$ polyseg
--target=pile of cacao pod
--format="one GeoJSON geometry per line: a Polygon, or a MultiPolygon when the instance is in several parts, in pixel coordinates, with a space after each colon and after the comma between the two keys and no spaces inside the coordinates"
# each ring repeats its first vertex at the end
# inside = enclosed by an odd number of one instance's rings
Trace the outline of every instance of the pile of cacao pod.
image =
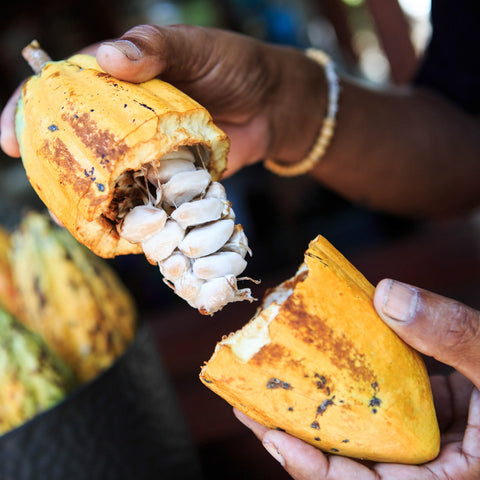
{"type": "Polygon", "coordinates": [[[109,265],[74,239],[68,231],[55,225],[47,214],[32,212],[26,214],[16,230],[9,232],[0,227],[0,435],[16,427],[52,407],[81,385],[95,378],[121,356],[135,336],[137,321],[136,309],[132,297],[115,272],[109,265]]]}

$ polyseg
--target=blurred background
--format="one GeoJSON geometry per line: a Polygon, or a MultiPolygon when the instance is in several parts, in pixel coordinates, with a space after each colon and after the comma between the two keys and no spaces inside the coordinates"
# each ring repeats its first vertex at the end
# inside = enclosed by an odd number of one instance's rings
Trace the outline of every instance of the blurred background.
{"type": "MultiPolygon", "coordinates": [[[[379,88],[390,83],[407,83],[414,73],[430,35],[430,0],[180,0],[174,1],[130,0],[46,0],[42,1],[18,0],[0,6],[0,104],[1,108],[21,80],[31,74],[21,55],[21,49],[36,37],[53,59],[60,59],[91,43],[118,36],[139,23],[165,24],[184,23],[232,29],[273,43],[292,45],[301,48],[312,46],[324,49],[334,58],[340,71],[357,77],[379,88]]],[[[457,299],[475,307],[480,307],[480,227],[478,215],[428,222],[396,217],[353,205],[306,177],[282,179],[255,165],[224,181],[230,201],[248,236],[253,253],[246,275],[263,280],[252,292],[260,299],[266,289],[293,275],[309,242],[318,234],[324,235],[374,283],[385,277],[397,278],[457,299]]],[[[176,297],[163,283],[159,273],[140,256],[129,256],[110,261],[135,295],[143,316],[153,325],[160,352],[170,372],[173,384],[190,426],[207,478],[250,479],[289,478],[246,429],[233,418],[230,407],[201,385],[198,379],[199,368],[211,355],[214,345],[223,335],[239,328],[254,314],[258,304],[229,306],[212,318],[199,315],[176,297]]],[[[29,185],[20,161],[0,153],[0,224],[13,228],[26,208],[44,208],[29,185]]]]}

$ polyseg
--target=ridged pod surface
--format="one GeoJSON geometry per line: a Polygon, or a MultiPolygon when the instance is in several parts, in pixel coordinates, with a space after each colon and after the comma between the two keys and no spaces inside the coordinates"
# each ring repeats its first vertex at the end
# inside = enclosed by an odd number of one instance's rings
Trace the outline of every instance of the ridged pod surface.
{"type": "Polygon", "coordinates": [[[212,356],[201,370],[200,378],[205,385],[248,416],[269,428],[279,428],[329,453],[376,461],[418,464],[432,460],[439,452],[439,432],[428,375],[420,355],[403,342],[379,317],[373,306],[374,286],[325,239],[319,236],[311,242],[296,276],[268,292],[255,317],[240,330],[231,334],[218,343],[212,356]]]}
{"type": "Polygon", "coordinates": [[[53,406],[60,401],[77,385],[74,374],[58,356],[52,352],[41,337],[28,330],[16,319],[0,307],[0,435],[19,426],[41,412],[53,406]]]}
{"type": "Polygon", "coordinates": [[[133,300],[129,293],[116,274],[105,261],[96,256],[73,238],[67,230],[54,226],[46,214],[30,213],[23,219],[19,229],[12,233],[12,270],[15,283],[21,296],[24,313],[23,320],[27,327],[41,336],[50,347],[75,373],[81,382],[89,380],[111,365],[115,359],[123,353],[133,338],[136,330],[137,314],[133,300]]]}

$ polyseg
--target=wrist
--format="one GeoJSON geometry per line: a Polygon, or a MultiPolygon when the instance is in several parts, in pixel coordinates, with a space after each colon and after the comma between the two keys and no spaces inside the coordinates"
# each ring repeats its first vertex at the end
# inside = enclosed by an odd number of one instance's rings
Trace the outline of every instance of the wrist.
{"type": "Polygon", "coordinates": [[[272,97],[270,105],[270,143],[267,156],[273,158],[282,163],[291,164],[301,161],[308,153],[314,144],[320,130],[327,107],[327,98],[328,88],[323,68],[305,55],[303,51],[291,49],[283,49],[278,59],[277,88],[272,97]]]}
{"type": "MultiPolygon", "coordinates": [[[[267,157],[264,162],[264,167],[280,176],[291,177],[306,174],[318,164],[325,154],[335,132],[339,93],[340,92],[339,81],[334,64],[328,55],[320,50],[310,48],[304,54],[323,69],[326,82],[327,92],[327,96],[323,95],[323,99],[327,98],[327,106],[323,115],[322,123],[314,142],[307,154],[304,155],[301,160],[295,162],[278,160],[278,158],[267,157]]],[[[303,132],[307,134],[306,139],[311,134],[311,130],[307,127],[317,123],[317,117],[313,108],[313,123],[305,126],[303,132]]],[[[312,110],[308,103],[303,108],[300,102],[300,111],[310,117],[312,110]]],[[[295,124],[296,131],[302,132],[297,127],[303,123],[295,124]]],[[[309,81],[309,76],[304,78],[309,81]]],[[[297,151],[301,150],[300,144],[297,151]]]]}

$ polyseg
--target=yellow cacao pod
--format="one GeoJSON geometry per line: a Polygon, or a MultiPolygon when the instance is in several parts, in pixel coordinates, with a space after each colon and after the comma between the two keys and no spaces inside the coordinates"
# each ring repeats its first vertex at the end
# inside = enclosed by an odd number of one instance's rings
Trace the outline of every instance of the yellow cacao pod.
{"type": "Polygon", "coordinates": [[[41,336],[55,353],[72,369],[81,381],[89,380],[111,365],[116,358],[122,354],[134,336],[136,325],[136,309],[129,292],[109,265],[75,240],[67,230],[56,227],[46,215],[32,212],[24,217],[20,226],[12,235],[12,268],[14,280],[20,293],[25,314],[24,321],[27,327],[41,336]]]}
{"type": "Polygon", "coordinates": [[[16,131],[23,163],[32,186],[46,205],[78,240],[100,256],[107,257],[131,253],[141,253],[141,247],[120,237],[116,228],[119,205],[127,195],[134,196],[127,191],[131,183],[131,176],[142,167],[183,146],[191,148],[215,181],[225,169],[229,143],[225,134],[214,125],[208,112],[199,104],[169,84],[157,79],[138,84],[118,80],[103,72],[91,55],[76,55],[64,61],[48,61],[41,70],[24,84],[16,115],[16,131]]]}
{"type": "Polygon", "coordinates": [[[422,358],[399,338],[379,317],[373,306],[374,288],[356,268],[351,264],[325,239],[319,236],[311,242],[305,254],[305,260],[295,277],[268,292],[256,316],[239,331],[231,334],[218,343],[211,358],[201,370],[200,378],[205,385],[250,417],[270,428],[279,428],[329,453],[377,461],[419,464],[433,459],[439,452],[439,431],[428,377],[422,358]]]}

